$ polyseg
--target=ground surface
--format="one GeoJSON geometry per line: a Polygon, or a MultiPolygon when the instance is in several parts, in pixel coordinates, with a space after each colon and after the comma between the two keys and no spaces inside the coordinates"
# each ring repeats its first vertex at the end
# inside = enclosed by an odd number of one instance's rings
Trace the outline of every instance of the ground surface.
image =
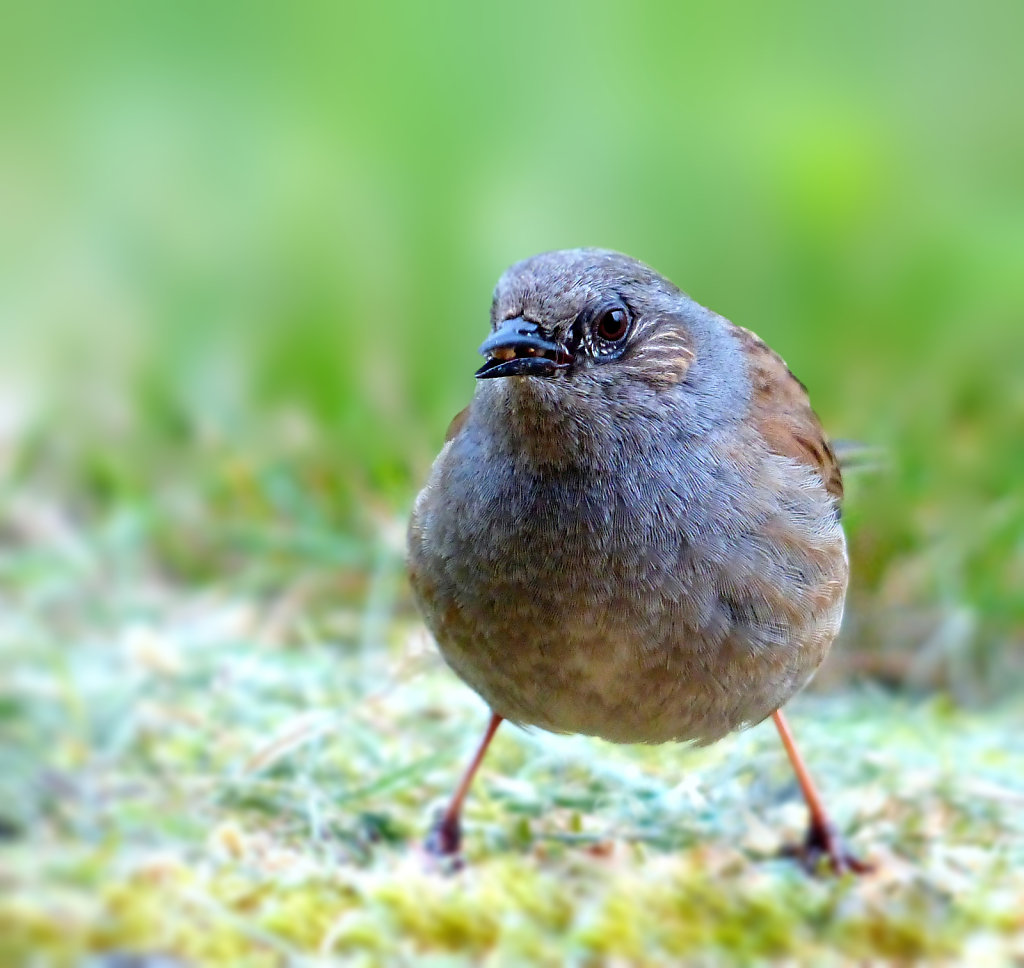
{"type": "Polygon", "coordinates": [[[466,830],[467,870],[453,877],[430,871],[417,847],[485,725],[486,710],[437,660],[414,618],[389,604],[400,585],[400,560],[393,547],[381,552],[366,594],[378,607],[317,609],[325,589],[294,584],[284,595],[186,591],[136,557],[132,521],[121,520],[82,545],[52,522],[48,549],[5,556],[4,585],[20,602],[0,618],[5,681],[1,698],[0,963],[77,964],[88,954],[112,966],[111,952],[164,953],[197,964],[602,964],[716,963],[805,958],[821,965],[855,959],[944,959],[978,965],[1024,961],[1024,734],[1021,715],[1010,708],[968,714],[937,698],[911,701],[865,691],[803,698],[792,707],[793,727],[854,849],[878,862],[878,873],[861,880],[811,879],[776,853],[803,832],[804,810],[770,723],[702,750],[626,747],[502,728],[469,803],[466,830]]]}

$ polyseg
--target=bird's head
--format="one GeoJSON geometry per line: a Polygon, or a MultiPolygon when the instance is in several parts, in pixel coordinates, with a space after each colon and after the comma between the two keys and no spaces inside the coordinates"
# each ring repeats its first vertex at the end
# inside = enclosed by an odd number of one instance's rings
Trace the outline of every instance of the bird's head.
{"type": "Polygon", "coordinates": [[[595,389],[610,382],[639,381],[655,389],[675,385],[684,380],[695,358],[697,335],[685,317],[688,307],[698,307],[673,284],[642,263],[619,253],[597,249],[579,249],[544,253],[511,266],[496,285],[491,316],[492,331],[479,349],[488,359],[475,375],[480,379],[528,377],[551,381],[569,390],[595,389]]]}
{"type": "Polygon", "coordinates": [[[578,451],[606,453],[609,446],[628,437],[651,439],[668,427],[699,437],[743,410],[750,392],[739,343],[731,334],[732,324],[700,305],[644,263],[612,251],[587,248],[544,253],[515,264],[502,275],[496,287],[491,312],[491,332],[479,350],[488,359],[478,371],[477,411],[490,427],[541,462],[578,460],[578,451]]]}

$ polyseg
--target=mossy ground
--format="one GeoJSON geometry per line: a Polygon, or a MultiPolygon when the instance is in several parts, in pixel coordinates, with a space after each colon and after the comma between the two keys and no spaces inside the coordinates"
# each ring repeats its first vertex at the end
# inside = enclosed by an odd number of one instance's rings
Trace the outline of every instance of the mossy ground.
{"type": "Polygon", "coordinates": [[[7,555],[4,584],[20,601],[0,621],[5,677],[0,709],[3,728],[0,960],[3,964],[118,964],[112,953],[159,953],[197,964],[631,964],[948,960],[984,966],[1024,959],[1024,733],[1019,709],[965,712],[938,698],[911,700],[868,689],[802,697],[792,707],[792,726],[850,844],[879,867],[865,879],[809,877],[778,853],[803,833],[804,808],[770,723],[705,748],[626,747],[505,727],[500,731],[467,807],[465,871],[449,877],[432,870],[418,847],[433,815],[453,786],[486,722],[486,710],[439,662],[418,623],[400,604],[401,564],[397,538],[380,544],[361,605],[349,607],[325,568],[276,596],[240,574],[231,592],[175,582],[145,558],[130,519],[113,520],[86,540],[35,518],[53,531],[48,550],[7,555]]]}

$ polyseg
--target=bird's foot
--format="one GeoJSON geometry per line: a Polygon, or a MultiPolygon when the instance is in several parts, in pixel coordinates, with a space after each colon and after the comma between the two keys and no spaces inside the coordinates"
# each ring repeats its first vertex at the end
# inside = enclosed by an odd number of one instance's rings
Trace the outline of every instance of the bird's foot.
{"type": "Polygon", "coordinates": [[[830,823],[819,823],[812,821],[803,845],[790,845],[783,848],[782,853],[786,856],[795,857],[808,873],[815,874],[820,873],[823,862],[827,861],[832,873],[839,876],[849,873],[859,875],[870,873],[875,869],[873,864],[861,860],[848,851],[843,839],[830,823]]]}
{"type": "Polygon", "coordinates": [[[452,873],[462,869],[465,865],[461,852],[462,833],[459,818],[443,815],[435,821],[424,843],[423,848],[432,867],[446,873],[452,873]]]}

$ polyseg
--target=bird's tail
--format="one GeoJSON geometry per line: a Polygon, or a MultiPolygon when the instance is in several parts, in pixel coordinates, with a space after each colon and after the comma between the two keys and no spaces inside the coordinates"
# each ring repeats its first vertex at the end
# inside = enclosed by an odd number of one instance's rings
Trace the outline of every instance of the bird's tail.
{"type": "Polygon", "coordinates": [[[849,439],[836,439],[831,442],[832,449],[839,461],[840,467],[844,476],[848,474],[875,473],[885,470],[889,465],[888,453],[884,448],[849,439]]]}

